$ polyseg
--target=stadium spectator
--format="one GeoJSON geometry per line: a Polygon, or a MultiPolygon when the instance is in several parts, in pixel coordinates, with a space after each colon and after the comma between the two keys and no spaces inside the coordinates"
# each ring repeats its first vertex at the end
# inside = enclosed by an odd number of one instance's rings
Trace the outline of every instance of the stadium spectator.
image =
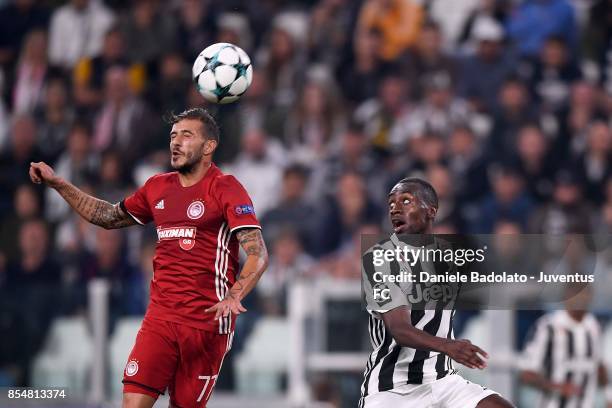
{"type": "Polygon", "coordinates": [[[47,26],[49,18],[49,12],[45,7],[35,0],[14,0],[4,5],[0,10],[0,66],[5,66],[10,70],[15,62],[22,48],[22,42],[27,33],[35,29],[42,29],[47,26]]]}
{"type": "Polygon", "coordinates": [[[31,285],[49,284],[54,285],[59,281],[60,273],[59,265],[50,257],[49,246],[50,242],[49,231],[49,227],[46,222],[39,219],[30,219],[22,224],[17,236],[19,248],[19,257],[13,264],[9,264],[8,269],[8,285],[12,287],[24,289],[31,285]]]}
{"type": "Polygon", "coordinates": [[[486,153],[494,159],[502,159],[506,153],[514,151],[516,144],[516,136],[520,128],[528,123],[537,122],[539,117],[534,109],[527,89],[524,82],[517,77],[511,76],[505,80],[501,86],[498,97],[498,102],[494,111],[493,118],[493,127],[490,134],[489,141],[489,151],[486,153]]]}
{"type": "Polygon", "coordinates": [[[66,140],[72,124],[75,119],[75,112],[72,104],[70,103],[66,81],[59,77],[49,79],[46,89],[42,105],[36,110],[34,116],[38,125],[37,143],[40,147],[41,153],[45,159],[52,163],[55,163],[66,146],[66,140]]]}
{"type": "Polygon", "coordinates": [[[352,40],[350,33],[351,33],[356,6],[350,0],[321,0],[314,6],[310,16],[310,29],[308,33],[307,43],[308,51],[310,61],[322,63],[331,68],[336,66],[338,63],[343,51],[352,40]]]}
{"type": "Polygon", "coordinates": [[[558,156],[570,159],[570,160],[580,156],[586,150],[587,133],[590,125],[595,119],[605,117],[600,101],[601,99],[597,89],[594,84],[584,81],[578,81],[572,87],[570,97],[569,105],[566,110],[559,112],[558,117],[559,132],[555,144],[555,149],[558,156]]]}
{"type": "Polygon", "coordinates": [[[217,26],[217,11],[216,13],[214,2],[210,1],[190,0],[186,0],[181,2],[178,12],[177,43],[185,59],[191,60],[202,51],[203,44],[209,44],[213,43],[216,36],[217,26]]]}
{"type": "Polygon", "coordinates": [[[444,137],[440,134],[426,129],[425,133],[414,136],[410,141],[409,148],[405,150],[407,155],[410,154],[412,160],[399,169],[399,173],[393,180],[389,180],[389,185],[394,185],[398,177],[402,178],[413,172],[426,172],[429,168],[445,164],[447,149],[447,144],[444,137]]]}
{"type": "Polygon", "coordinates": [[[480,18],[475,23],[471,35],[471,40],[475,42],[475,52],[464,59],[461,64],[460,77],[458,84],[458,94],[469,101],[479,111],[491,112],[496,103],[500,88],[506,78],[513,72],[515,61],[511,51],[506,48],[503,43],[504,36],[503,27],[492,18],[480,18]]]}
{"type": "Polygon", "coordinates": [[[147,99],[150,103],[152,108],[157,112],[163,113],[180,110],[186,103],[185,93],[189,86],[193,86],[189,70],[181,54],[177,52],[167,52],[158,59],[158,76],[155,80],[150,82],[150,86],[147,93],[147,99]]]}
{"type": "MultiPolygon", "coordinates": [[[[67,284],[74,285],[80,283],[81,267],[84,262],[83,259],[96,248],[96,229],[78,216],[71,214],[57,225],[55,237],[55,247],[58,251],[58,255],[63,261],[63,279],[67,284]]],[[[93,192],[92,187],[84,184],[83,189],[89,192],[93,192]]]]}
{"type": "Polygon", "coordinates": [[[70,2],[56,9],[52,14],[49,32],[49,59],[51,63],[70,71],[81,58],[98,56],[102,48],[104,36],[113,23],[115,18],[111,11],[104,6],[103,2],[96,0],[70,0],[70,2]]]}
{"type": "Polygon", "coordinates": [[[559,36],[552,36],[546,39],[540,52],[539,59],[534,62],[530,68],[530,73],[529,86],[541,105],[542,110],[548,112],[556,112],[565,107],[570,95],[571,85],[576,81],[580,80],[582,76],[580,68],[576,65],[569,52],[563,38],[559,36]]]}
{"type": "Polygon", "coordinates": [[[517,166],[525,182],[526,188],[531,196],[539,203],[547,201],[552,196],[554,173],[554,169],[551,159],[550,141],[546,137],[537,125],[529,124],[520,129],[517,139],[517,143],[514,154],[517,166]]]}
{"type": "Polygon", "coordinates": [[[353,172],[346,172],[338,180],[334,195],[328,198],[321,209],[321,215],[317,217],[316,231],[325,228],[326,234],[320,236],[317,243],[317,255],[325,255],[338,250],[353,239],[353,235],[357,232],[362,224],[367,223],[375,224],[380,222],[382,216],[379,208],[368,195],[363,177],[353,172]]]}
{"type": "Polygon", "coordinates": [[[453,182],[452,175],[448,168],[442,165],[433,165],[428,168],[424,178],[433,186],[437,193],[438,197],[438,209],[435,224],[441,224],[446,225],[456,230],[463,224],[459,207],[456,198],[456,187],[453,182]]]}
{"type": "Polygon", "coordinates": [[[612,93],[612,58],[610,58],[612,47],[612,19],[610,10],[612,6],[608,0],[596,0],[590,9],[588,22],[585,27],[584,39],[583,43],[585,56],[597,64],[601,78],[601,82],[606,92],[612,93]]]}
{"type": "Polygon", "coordinates": [[[380,47],[381,35],[379,31],[374,30],[364,31],[356,35],[353,41],[352,51],[338,66],[336,72],[336,77],[346,102],[353,108],[366,100],[376,97],[380,84],[381,79],[390,68],[391,64],[383,62],[379,56],[377,51],[380,47]]]}
{"type": "Polygon", "coordinates": [[[29,383],[30,362],[39,350],[45,337],[48,328],[57,310],[59,296],[60,268],[56,261],[51,257],[49,249],[50,242],[49,227],[42,219],[32,219],[22,224],[17,237],[19,245],[19,258],[7,267],[7,285],[9,302],[14,302],[13,307],[18,304],[22,307],[13,309],[14,313],[13,318],[22,321],[21,344],[16,354],[9,357],[15,364],[15,376],[17,384],[25,384],[29,383]]]}
{"type": "Polygon", "coordinates": [[[474,213],[470,212],[466,214],[466,228],[473,233],[482,233],[487,234],[492,233],[496,223],[501,220],[507,220],[518,223],[523,229],[527,226],[529,215],[534,207],[532,199],[525,190],[524,185],[524,181],[516,169],[511,166],[503,165],[499,165],[493,172],[491,179],[492,188],[493,192],[483,199],[474,213]]]}
{"type": "Polygon", "coordinates": [[[520,54],[528,58],[536,58],[540,52],[547,38],[553,35],[561,36],[572,51],[576,51],[578,36],[578,28],[575,15],[575,10],[568,0],[525,0],[519,4],[511,14],[507,26],[507,32],[509,36],[515,43],[520,54]]]}
{"type": "Polygon", "coordinates": [[[424,11],[419,2],[412,0],[366,0],[361,8],[358,21],[357,32],[369,30],[375,28],[380,30],[382,34],[382,41],[380,50],[380,54],[383,59],[388,61],[396,59],[401,53],[416,43],[418,39],[424,18],[424,11]]]}
{"type": "Polygon", "coordinates": [[[256,70],[253,75],[253,80],[248,92],[244,97],[244,102],[238,109],[243,131],[260,128],[264,129],[273,137],[279,140],[283,138],[285,129],[286,113],[286,109],[280,106],[274,104],[268,91],[268,83],[265,75],[256,70]]]}
{"type": "MultiPolygon", "coordinates": [[[[155,126],[158,122],[153,118],[149,109],[142,99],[134,95],[129,86],[128,70],[121,66],[114,66],[106,71],[105,80],[105,100],[95,119],[93,142],[94,150],[99,153],[109,149],[117,150],[121,155],[122,159],[127,166],[133,166],[140,157],[148,153],[157,145],[151,142],[156,135],[155,126]]],[[[132,171],[131,167],[127,167],[127,171],[132,171]]]]}
{"type": "Polygon", "coordinates": [[[293,164],[284,169],[283,174],[281,193],[279,202],[263,214],[261,218],[262,225],[266,225],[266,229],[262,232],[266,241],[273,242],[280,233],[290,228],[293,234],[297,235],[303,247],[311,254],[315,245],[315,237],[316,231],[313,230],[312,219],[315,215],[315,207],[305,198],[306,188],[308,181],[308,169],[301,165],[293,164]]]}
{"type": "Polygon", "coordinates": [[[161,9],[160,2],[152,0],[137,0],[130,9],[126,18],[121,21],[121,29],[124,33],[126,44],[126,50],[132,61],[138,62],[146,64],[154,62],[155,59],[160,56],[163,50],[174,50],[176,42],[177,30],[176,20],[170,14],[164,13],[161,9]]]}
{"type": "Polygon", "coordinates": [[[465,203],[478,201],[488,192],[488,184],[487,173],[488,161],[484,149],[483,143],[474,133],[469,127],[459,126],[454,128],[449,137],[448,154],[448,165],[450,170],[453,175],[453,181],[457,195],[457,200],[462,205],[465,203]]]}
{"type": "Polygon", "coordinates": [[[13,97],[12,102],[13,112],[20,114],[32,114],[37,107],[42,103],[44,93],[49,74],[53,70],[48,66],[47,57],[47,44],[46,33],[41,30],[34,30],[27,34],[15,71],[15,78],[12,93],[13,97]]]}
{"type": "Polygon", "coordinates": [[[438,23],[445,39],[444,48],[449,49],[460,42],[463,29],[470,17],[484,4],[491,3],[495,1],[469,0],[459,2],[452,0],[434,0],[429,3],[429,8],[428,13],[431,19],[438,23]]]}
{"type": "Polygon", "coordinates": [[[13,195],[17,186],[27,181],[23,176],[23,172],[29,165],[29,163],[39,157],[39,149],[36,143],[36,124],[31,116],[24,115],[14,115],[10,133],[10,144],[7,150],[0,154],[0,213],[5,213],[10,207],[13,195]]]}
{"type": "Polygon", "coordinates": [[[104,153],[100,160],[99,171],[96,189],[97,196],[109,202],[118,202],[126,196],[128,192],[127,187],[131,180],[130,174],[123,170],[123,164],[121,160],[121,156],[115,151],[109,150],[104,153]]]}
{"type": "Polygon", "coordinates": [[[363,131],[363,127],[353,123],[341,135],[338,145],[331,149],[326,157],[311,169],[312,174],[308,187],[310,199],[314,201],[320,197],[332,194],[337,182],[342,175],[348,172],[356,172],[363,177],[372,196],[385,196],[381,185],[387,176],[385,170],[379,166],[377,160],[369,149],[367,138],[363,131]]]}
{"type": "Polygon", "coordinates": [[[108,279],[110,284],[110,295],[109,304],[111,305],[110,316],[112,323],[118,316],[135,314],[140,315],[144,314],[146,305],[144,277],[127,259],[125,253],[123,232],[115,229],[96,229],[96,247],[94,252],[87,262],[81,266],[82,273],[81,278],[84,283],[92,279],[104,277],[108,279]]]}
{"type": "Polygon", "coordinates": [[[217,33],[215,39],[216,42],[224,42],[232,44],[235,44],[244,49],[250,49],[252,41],[248,19],[243,13],[229,12],[225,12],[220,14],[219,15],[217,21],[217,33]]]}
{"type": "Polygon", "coordinates": [[[390,73],[381,80],[376,98],[367,99],[355,109],[353,118],[356,123],[363,127],[364,131],[370,140],[370,143],[378,155],[387,156],[393,148],[392,144],[394,140],[404,140],[403,122],[409,114],[412,108],[409,98],[409,85],[406,79],[397,73],[390,73]]]}
{"type": "Polygon", "coordinates": [[[539,208],[534,213],[530,224],[530,229],[532,233],[543,234],[590,234],[593,230],[595,219],[595,215],[591,206],[584,198],[583,191],[578,178],[574,172],[568,169],[563,169],[558,171],[555,181],[555,185],[553,193],[553,200],[539,208]]]}
{"type": "MultiPolygon", "coordinates": [[[[71,129],[68,136],[67,147],[67,151],[60,156],[55,167],[56,174],[78,185],[88,184],[98,168],[98,164],[96,158],[92,155],[91,140],[91,134],[89,129],[86,125],[80,124],[75,124],[71,129]]],[[[70,208],[58,194],[51,190],[45,191],[45,218],[53,222],[58,222],[63,220],[69,213],[70,208]]]]}
{"type": "Polygon", "coordinates": [[[242,134],[242,153],[227,168],[227,172],[237,177],[248,191],[258,213],[264,214],[278,203],[282,177],[282,168],[284,164],[284,160],[282,147],[262,131],[254,129],[242,134]]]}
{"type": "Polygon", "coordinates": [[[276,234],[269,242],[273,242],[269,268],[262,277],[256,289],[257,297],[260,304],[260,310],[267,315],[278,316],[286,315],[287,311],[287,294],[288,288],[291,283],[308,277],[314,264],[313,260],[304,250],[298,233],[289,227],[284,229],[276,234]]]}
{"type": "MultiPolygon", "coordinates": [[[[464,52],[472,50],[474,44],[470,44],[476,35],[476,31],[480,29],[477,27],[484,22],[486,26],[490,26],[489,22],[494,22],[503,25],[506,21],[512,1],[508,0],[478,0],[477,5],[470,1],[462,2],[466,8],[472,6],[471,12],[464,21],[456,38],[456,43],[464,52]]],[[[453,0],[442,0],[442,4],[451,3],[453,0]]],[[[447,9],[441,8],[439,12],[448,13],[447,9]]],[[[436,4],[441,2],[441,0],[436,0],[436,4]]],[[[431,13],[435,13],[435,4],[434,9],[431,13]]]]}
{"type": "MultiPolygon", "coordinates": [[[[41,198],[38,192],[30,185],[26,184],[22,184],[17,187],[14,196],[13,204],[11,210],[6,212],[1,221],[0,228],[0,258],[3,258],[0,262],[4,265],[15,262],[19,256],[18,243],[16,239],[23,224],[27,221],[41,216],[41,198]]],[[[0,269],[3,269],[1,265],[0,269]]]]}
{"type": "Polygon", "coordinates": [[[323,158],[335,142],[344,125],[344,119],[340,104],[335,101],[333,84],[328,81],[312,79],[305,83],[299,95],[298,100],[287,121],[287,127],[284,133],[284,137],[287,147],[293,154],[293,160],[306,164],[312,163],[323,158]]]}
{"type": "MultiPolygon", "coordinates": [[[[248,91],[241,99],[241,103],[234,107],[210,107],[211,111],[216,112],[220,126],[224,130],[223,139],[215,155],[218,163],[228,163],[234,160],[241,150],[241,138],[243,134],[252,130],[263,129],[275,142],[281,142],[284,135],[287,113],[286,109],[273,104],[268,90],[266,76],[256,69],[253,74],[253,79],[248,91]]],[[[196,91],[195,97],[201,99],[196,91]]]]}
{"type": "MultiPolygon", "coordinates": [[[[341,246],[327,256],[323,257],[319,263],[313,267],[313,274],[323,281],[329,280],[334,281],[358,281],[360,277],[361,261],[362,248],[361,248],[362,238],[367,235],[376,235],[381,233],[381,229],[378,222],[365,223],[356,227],[352,233],[341,246]]],[[[354,336],[350,336],[348,342],[354,345],[358,340],[354,336]]]]}
{"type": "Polygon", "coordinates": [[[413,89],[414,97],[419,99],[426,93],[422,86],[426,84],[428,76],[433,72],[447,76],[451,87],[456,86],[456,78],[457,70],[455,58],[443,48],[444,39],[440,27],[436,22],[428,21],[423,26],[419,35],[418,41],[414,46],[401,56],[402,71],[419,86],[413,89]]]}
{"type": "MultiPolygon", "coordinates": [[[[417,138],[427,133],[437,133],[446,139],[454,126],[470,124],[473,115],[467,103],[462,99],[455,97],[452,79],[447,71],[434,71],[423,75],[422,84],[424,95],[420,103],[415,105],[413,112],[405,118],[403,125],[405,138],[417,138]]],[[[393,145],[403,145],[406,141],[399,138],[400,134],[394,134],[393,145]]]]}
{"type": "Polygon", "coordinates": [[[8,137],[9,113],[7,110],[5,102],[3,97],[4,93],[5,81],[5,76],[3,71],[0,66],[0,152],[4,151],[6,146],[8,137]]]}
{"type": "Polygon", "coordinates": [[[512,221],[501,219],[496,222],[493,232],[495,235],[492,239],[492,247],[491,264],[500,270],[514,270],[529,271],[533,270],[533,265],[530,265],[529,248],[528,249],[529,242],[518,239],[519,235],[525,231],[518,223],[512,221]]]}
{"type": "Polygon", "coordinates": [[[297,41],[289,32],[280,27],[274,27],[269,34],[268,46],[261,50],[256,57],[256,62],[265,77],[268,86],[267,91],[271,96],[271,101],[274,106],[282,109],[288,111],[292,105],[296,94],[296,89],[303,77],[302,66],[302,57],[299,52],[297,41]]]}
{"type": "Polygon", "coordinates": [[[607,234],[612,232],[612,177],[609,177],[606,183],[605,194],[605,201],[602,206],[596,225],[598,226],[596,232],[598,233],[607,234]]]}
{"type": "Polygon", "coordinates": [[[599,120],[590,124],[586,137],[586,150],[582,156],[577,160],[577,167],[578,173],[585,196],[590,202],[598,205],[603,202],[605,195],[605,183],[612,173],[612,133],[608,124],[604,121],[599,120]]]}
{"type": "Polygon", "coordinates": [[[113,66],[118,65],[126,67],[130,73],[130,86],[135,89],[143,89],[145,78],[144,66],[136,63],[130,63],[126,49],[125,42],[125,38],[122,32],[118,27],[114,26],[107,31],[104,36],[104,40],[100,55],[88,56],[80,59],[76,64],[73,71],[73,91],[75,102],[80,109],[85,114],[91,113],[90,111],[96,109],[103,102],[104,92],[104,83],[107,71],[113,66]]]}

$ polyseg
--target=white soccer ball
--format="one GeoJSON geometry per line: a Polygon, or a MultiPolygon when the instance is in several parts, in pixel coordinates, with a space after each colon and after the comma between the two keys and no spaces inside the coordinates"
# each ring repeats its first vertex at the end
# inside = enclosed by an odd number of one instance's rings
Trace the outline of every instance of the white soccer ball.
{"type": "Polygon", "coordinates": [[[194,63],[192,70],[193,77],[198,91],[208,102],[224,104],[236,101],[248,89],[252,80],[252,69],[250,57],[239,47],[229,43],[217,43],[207,47],[199,54],[194,63]]]}

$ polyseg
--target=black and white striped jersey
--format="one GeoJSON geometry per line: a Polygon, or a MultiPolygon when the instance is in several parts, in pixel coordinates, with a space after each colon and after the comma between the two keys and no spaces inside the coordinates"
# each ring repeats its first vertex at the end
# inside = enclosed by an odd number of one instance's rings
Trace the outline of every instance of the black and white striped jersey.
{"type": "Polygon", "coordinates": [[[576,321],[565,311],[557,311],[545,315],[538,320],[532,332],[520,362],[520,369],[534,371],[544,375],[547,379],[556,383],[570,382],[581,388],[580,395],[570,398],[566,398],[559,395],[543,395],[538,408],[581,408],[594,407],[598,380],[598,367],[602,358],[601,330],[599,324],[594,316],[587,313],[580,322],[576,321]]]}
{"type": "MultiPolygon", "coordinates": [[[[370,300],[366,303],[369,314],[369,333],[373,350],[368,359],[364,375],[361,404],[366,396],[379,392],[390,390],[408,384],[422,384],[429,383],[455,372],[452,361],[449,357],[441,353],[414,349],[398,345],[382,320],[382,314],[397,307],[405,305],[411,309],[411,325],[432,335],[445,338],[454,338],[452,322],[455,312],[453,304],[431,301],[426,305],[422,304],[417,308],[407,299],[417,284],[412,284],[385,285],[392,293],[391,300],[378,303],[370,300]]],[[[374,249],[391,249],[401,244],[396,236],[392,234],[391,238],[370,249],[364,256],[363,268],[365,292],[378,284],[371,281],[373,270],[367,268],[374,268],[385,274],[396,274],[407,269],[414,273],[424,270],[433,271],[448,268],[448,264],[436,265],[417,262],[412,266],[395,262],[391,262],[379,267],[372,266],[371,255],[374,249]]]]}

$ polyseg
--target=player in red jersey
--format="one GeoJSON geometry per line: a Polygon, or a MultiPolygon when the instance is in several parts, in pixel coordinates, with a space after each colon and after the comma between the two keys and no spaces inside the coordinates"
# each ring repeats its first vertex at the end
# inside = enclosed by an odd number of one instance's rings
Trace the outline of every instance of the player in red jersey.
{"type": "Polygon", "coordinates": [[[161,393],[168,389],[172,408],[205,407],[214,387],[224,356],[231,346],[235,317],[246,310],[240,302],[253,288],[267,266],[267,252],[251,200],[242,185],[232,176],[223,174],[212,162],[212,156],[219,142],[219,130],[213,118],[203,109],[190,109],[171,117],[170,145],[172,172],[153,176],[136,192],[119,203],[112,204],[86,194],[70,183],[55,175],[52,168],[43,162],[31,163],[30,176],[34,183],[44,183],[53,188],[86,220],[107,229],[156,222],[158,241],[153,261],[154,273],[151,283],[149,306],[124,372],[123,408],[151,408],[161,393]],[[246,251],[247,259],[238,275],[238,245],[246,251]]]}

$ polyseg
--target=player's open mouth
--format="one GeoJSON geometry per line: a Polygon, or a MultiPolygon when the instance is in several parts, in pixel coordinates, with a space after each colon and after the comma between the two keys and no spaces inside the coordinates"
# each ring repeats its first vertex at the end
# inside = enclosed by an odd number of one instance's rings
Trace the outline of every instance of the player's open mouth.
{"type": "Polygon", "coordinates": [[[394,232],[400,232],[406,224],[402,219],[396,218],[391,220],[394,232]]]}
{"type": "Polygon", "coordinates": [[[172,153],[172,157],[173,159],[178,157],[182,155],[180,152],[173,151],[172,153]]]}

